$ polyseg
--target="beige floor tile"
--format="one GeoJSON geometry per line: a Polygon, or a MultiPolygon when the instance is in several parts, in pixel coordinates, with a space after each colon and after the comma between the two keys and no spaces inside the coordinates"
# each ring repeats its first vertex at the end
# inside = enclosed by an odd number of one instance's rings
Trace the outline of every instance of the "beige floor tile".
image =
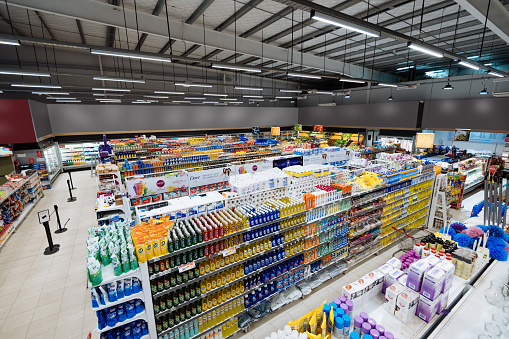
{"type": "Polygon", "coordinates": [[[4,280],[3,284],[6,285],[14,283],[17,283],[24,282],[28,274],[27,270],[26,272],[22,272],[15,274],[10,275],[4,280]]]}
{"type": "Polygon", "coordinates": [[[41,294],[39,300],[37,304],[37,308],[38,307],[57,301],[61,301],[63,297],[64,289],[60,288],[59,289],[49,292],[41,294]]]}
{"type": "MultiPolygon", "coordinates": [[[[37,296],[21,300],[17,299],[15,303],[13,305],[9,313],[9,316],[17,315],[17,314],[30,310],[35,309],[39,298],[39,294],[37,296]]],[[[18,297],[19,299],[19,294],[18,297]]]]}
{"type": "Polygon", "coordinates": [[[9,316],[6,320],[3,327],[1,332],[5,332],[20,327],[28,327],[32,319],[33,315],[35,309],[31,309],[26,311],[25,311],[12,316],[9,316]]]}
{"type": "Polygon", "coordinates": [[[15,301],[17,297],[19,292],[15,292],[11,293],[1,297],[2,305],[12,305],[15,301]]]}
{"type": "Polygon", "coordinates": [[[11,329],[7,329],[4,331],[5,326],[4,326],[0,335],[1,338],[12,339],[25,339],[28,330],[28,326],[23,326],[11,329]]]}
{"type": "Polygon", "coordinates": [[[42,287],[45,281],[46,277],[45,275],[41,275],[33,278],[27,278],[24,282],[22,288],[23,290],[27,288],[31,288],[36,286],[40,286],[42,287]]]}
{"type": "Polygon", "coordinates": [[[20,290],[16,300],[16,302],[21,301],[23,301],[27,299],[40,296],[43,288],[41,283],[41,285],[38,285],[30,287],[24,288],[20,290]]]}
{"type": "Polygon", "coordinates": [[[54,282],[45,282],[43,286],[42,292],[43,294],[57,290],[64,290],[64,286],[62,286],[62,283],[57,281],[52,281],[54,282]]]}
{"type": "Polygon", "coordinates": [[[0,297],[16,292],[19,292],[21,289],[21,285],[23,285],[19,282],[14,282],[16,283],[7,284],[3,284],[0,288],[0,297]]]}
{"type": "Polygon", "coordinates": [[[73,338],[77,335],[81,336],[83,327],[83,319],[79,319],[81,320],[74,321],[61,326],[57,326],[54,336],[55,339],[69,338],[73,338]]]}
{"type": "Polygon", "coordinates": [[[41,306],[37,306],[35,309],[33,317],[33,321],[41,319],[49,316],[53,316],[58,317],[56,316],[60,313],[61,301],[62,300],[58,300],[41,306]]]}
{"type": "Polygon", "coordinates": [[[86,302],[84,295],[76,294],[76,295],[62,299],[61,310],[62,311],[60,312],[65,311],[79,307],[83,307],[83,306],[86,302]]]}
{"type": "Polygon", "coordinates": [[[27,337],[33,337],[43,333],[56,330],[57,322],[57,318],[54,316],[49,316],[44,318],[34,321],[31,322],[27,333],[27,337]]]}
{"type": "Polygon", "coordinates": [[[83,320],[84,312],[84,311],[83,307],[75,307],[65,311],[61,311],[58,316],[58,319],[57,326],[62,326],[68,323],[78,320],[83,320]]]}
{"type": "Polygon", "coordinates": [[[65,284],[66,289],[70,287],[80,288],[81,287],[82,289],[86,288],[87,284],[87,277],[85,273],[86,268],[83,268],[83,269],[82,273],[70,276],[67,277],[65,284]]]}
{"type": "Polygon", "coordinates": [[[84,317],[83,328],[84,333],[92,332],[94,330],[98,327],[98,319],[96,315],[94,314],[92,315],[86,316],[84,317]]]}
{"type": "Polygon", "coordinates": [[[9,315],[10,309],[12,308],[12,304],[7,305],[3,305],[3,303],[1,307],[0,305],[0,319],[4,319],[8,317],[9,315]]]}
{"type": "Polygon", "coordinates": [[[57,281],[63,282],[66,278],[68,274],[68,270],[64,268],[64,269],[57,270],[53,270],[49,271],[47,276],[46,277],[45,283],[57,281]]]}
{"type": "Polygon", "coordinates": [[[46,339],[53,338],[55,333],[56,329],[55,329],[48,331],[48,332],[36,334],[37,335],[31,336],[27,335],[26,339],[46,339]]]}
{"type": "Polygon", "coordinates": [[[20,273],[28,272],[30,270],[32,263],[25,263],[27,264],[17,265],[13,266],[10,271],[9,274],[12,275],[20,273]]]}

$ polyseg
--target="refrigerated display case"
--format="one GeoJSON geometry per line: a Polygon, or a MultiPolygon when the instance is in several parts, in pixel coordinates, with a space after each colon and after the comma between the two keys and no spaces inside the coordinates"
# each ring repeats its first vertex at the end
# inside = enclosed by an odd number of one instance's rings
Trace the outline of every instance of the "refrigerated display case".
{"type": "Polygon", "coordinates": [[[89,142],[87,143],[77,143],[63,144],[59,146],[62,164],[64,169],[67,168],[71,168],[90,167],[92,159],[97,159],[99,156],[98,148],[100,144],[99,142],[89,142]]]}
{"type": "Polygon", "coordinates": [[[471,191],[480,185],[481,185],[484,179],[483,168],[483,163],[481,159],[475,158],[471,158],[466,160],[458,162],[459,168],[460,168],[462,173],[466,175],[465,185],[464,188],[464,193],[471,191]]]}
{"type": "Polygon", "coordinates": [[[49,182],[53,182],[58,175],[62,171],[62,166],[59,154],[58,148],[58,144],[55,144],[43,149],[44,158],[45,158],[46,168],[49,178],[49,182]]]}

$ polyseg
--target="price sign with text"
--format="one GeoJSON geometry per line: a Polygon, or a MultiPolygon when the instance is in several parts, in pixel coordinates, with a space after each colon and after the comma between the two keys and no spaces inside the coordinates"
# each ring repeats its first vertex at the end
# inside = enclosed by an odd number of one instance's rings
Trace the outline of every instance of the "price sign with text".
{"type": "Polygon", "coordinates": [[[180,266],[178,267],[179,273],[181,273],[187,271],[196,267],[194,260],[193,262],[188,263],[180,266]]]}
{"type": "Polygon", "coordinates": [[[235,247],[231,247],[226,249],[222,251],[223,257],[225,257],[236,253],[236,247],[234,246],[235,247]]]}

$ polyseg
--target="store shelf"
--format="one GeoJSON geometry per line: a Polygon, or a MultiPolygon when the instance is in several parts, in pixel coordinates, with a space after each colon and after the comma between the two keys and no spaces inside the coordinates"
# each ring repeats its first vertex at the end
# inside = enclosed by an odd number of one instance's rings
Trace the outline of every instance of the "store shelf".
{"type": "Polygon", "coordinates": [[[0,239],[0,248],[2,247],[9,238],[15,231],[23,222],[32,209],[36,206],[40,199],[36,198],[35,202],[30,202],[25,205],[24,208],[23,212],[21,212],[19,216],[14,220],[4,234],[1,235],[2,239],[0,239]]]}
{"type": "Polygon", "coordinates": [[[98,311],[104,309],[120,304],[124,303],[130,300],[137,299],[144,301],[144,293],[145,292],[141,291],[139,292],[134,294],[120,299],[115,302],[107,302],[106,305],[100,305],[100,306],[96,308],[92,307],[93,311],[98,311]]]}
{"type": "Polygon", "coordinates": [[[97,198],[96,205],[97,203],[96,213],[100,213],[112,211],[116,211],[118,210],[124,212],[124,205],[119,205],[105,206],[104,201],[104,197],[100,196],[102,197],[97,198]]]}
{"type": "Polygon", "coordinates": [[[105,328],[101,329],[97,329],[98,334],[99,333],[103,333],[122,326],[141,319],[147,321],[147,318],[145,310],[143,312],[138,314],[133,317],[122,322],[118,322],[115,326],[109,327],[111,326],[106,326],[105,328]]]}
{"type": "Polygon", "coordinates": [[[386,194],[382,194],[375,197],[369,199],[365,201],[359,202],[355,204],[352,203],[351,208],[356,208],[358,207],[366,204],[380,199],[384,197],[385,195],[386,194]]]}
{"type": "MultiPolygon", "coordinates": [[[[413,201],[407,206],[399,208],[398,209],[389,211],[390,213],[382,215],[385,217],[392,215],[398,212],[401,212],[401,209],[407,209],[411,206],[415,205],[426,200],[430,199],[432,197],[430,196],[427,197],[416,201],[413,201]]],[[[395,218],[390,218],[393,219],[395,218]]]]}
{"type": "Polygon", "coordinates": [[[415,196],[421,193],[431,190],[431,186],[430,188],[420,191],[404,197],[399,198],[396,200],[386,201],[387,206],[391,205],[399,201],[410,198],[410,197],[415,196]]]}
{"type": "Polygon", "coordinates": [[[395,229],[395,230],[388,234],[384,235],[382,235],[381,239],[382,239],[389,236],[394,233],[407,227],[412,224],[417,222],[422,219],[427,217],[427,215],[418,219],[406,224],[405,225],[395,229]]]}
{"type": "Polygon", "coordinates": [[[118,276],[115,276],[113,266],[113,264],[106,265],[108,266],[101,265],[102,278],[103,278],[101,282],[100,283],[96,285],[92,285],[90,281],[88,281],[88,283],[89,287],[93,286],[94,287],[102,285],[130,277],[136,277],[140,280],[141,280],[140,269],[138,268],[122,274],[118,276]]]}

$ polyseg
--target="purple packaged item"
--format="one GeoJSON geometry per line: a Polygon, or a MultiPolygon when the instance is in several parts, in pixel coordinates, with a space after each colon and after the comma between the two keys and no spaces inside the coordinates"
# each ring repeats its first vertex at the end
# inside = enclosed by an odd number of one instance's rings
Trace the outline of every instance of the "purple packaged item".
{"type": "Polygon", "coordinates": [[[362,328],[361,331],[363,335],[368,334],[370,333],[371,327],[369,323],[365,322],[362,324],[362,328]]]}
{"type": "Polygon", "coordinates": [[[340,299],[338,298],[337,298],[333,300],[333,302],[338,308],[341,303],[340,299]]]}
{"type": "Polygon", "coordinates": [[[435,300],[430,300],[422,295],[419,298],[419,302],[417,308],[416,315],[423,320],[427,322],[428,322],[433,318],[436,313],[439,301],[442,299],[440,298],[439,298],[435,300]]]}
{"type": "Polygon", "coordinates": [[[342,309],[343,309],[344,313],[344,314],[348,314],[348,306],[344,303],[343,303],[338,307],[342,309]]]}
{"type": "Polygon", "coordinates": [[[363,319],[363,322],[367,322],[368,318],[369,318],[367,313],[364,312],[360,312],[359,316],[363,319]]]}
{"type": "Polygon", "coordinates": [[[380,336],[379,339],[388,339],[384,336],[380,336]]]}
{"type": "Polygon", "coordinates": [[[390,332],[385,332],[384,335],[387,339],[394,339],[394,335],[390,332]]]}
{"type": "Polygon", "coordinates": [[[352,301],[348,300],[347,300],[345,304],[346,304],[348,310],[347,313],[350,317],[352,317],[353,309],[354,306],[352,301]]]}
{"type": "Polygon", "coordinates": [[[364,319],[359,316],[358,316],[354,318],[354,330],[352,330],[360,335],[361,334],[361,330],[363,322],[365,322],[362,320],[364,319]]]}
{"type": "Polygon", "coordinates": [[[381,325],[376,325],[375,328],[380,334],[382,336],[383,336],[385,332],[385,328],[381,325]]]}
{"type": "Polygon", "coordinates": [[[375,329],[376,325],[377,325],[376,321],[372,318],[368,318],[367,323],[368,321],[368,324],[372,327],[370,328],[375,329]]]}
{"type": "Polygon", "coordinates": [[[419,293],[423,279],[426,272],[430,267],[429,263],[423,260],[418,260],[420,261],[415,262],[409,267],[407,281],[406,286],[415,291],[419,293]]]}
{"type": "Polygon", "coordinates": [[[340,303],[345,303],[347,300],[348,299],[344,296],[342,295],[337,298],[340,300],[340,303]]]}
{"type": "Polygon", "coordinates": [[[371,329],[369,334],[374,338],[372,339],[379,339],[380,335],[380,333],[375,329],[371,329]]]}
{"type": "Polygon", "coordinates": [[[445,279],[445,272],[441,269],[436,267],[424,273],[424,278],[422,284],[420,293],[425,297],[431,300],[435,300],[435,299],[439,298],[441,292],[443,287],[444,277],[445,279]]]}

